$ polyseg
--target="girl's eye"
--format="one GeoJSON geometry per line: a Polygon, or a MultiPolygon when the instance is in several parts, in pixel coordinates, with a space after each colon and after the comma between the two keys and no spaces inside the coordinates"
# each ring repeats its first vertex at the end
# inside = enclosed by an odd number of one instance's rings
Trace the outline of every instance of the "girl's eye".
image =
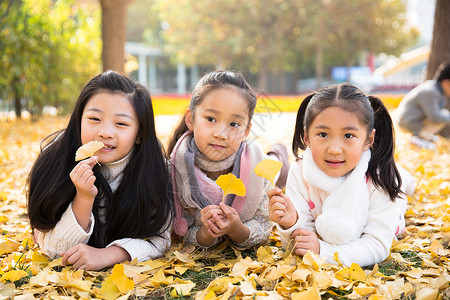
{"type": "Polygon", "coordinates": [[[343,136],[347,139],[350,139],[354,137],[354,135],[349,133],[348,133],[343,136]]]}
{"type": "Polygon", "coordinates": [[[90,117],[87,119],[94,121],[100,121],[100,119],[95,117],[90,117]]]}
{"type": "Polygon", "coordinates": [[[206,117],[207,121],[209,122],[213,122],[216,120],[212,117],[206,117]]]}
{"type": "Polygon", "coordinates": [[[322,132],[318,134],[319,137],[323,137],[323,138],[327,137],[327,133],[323,132],[322,132]]]}
{"type": "Polygon", "coordinates": [[[240,124],[235,122],[231,122],[233,123],[230,123],[230,126],[234,128],[236,128],[240,126],[240,124]]]}
{"type": "Polygon", "coordinates": [[[119,126],[125,127],[123,126],[128,126],[128,124],[121,122],[119,122],[115,123],[119,126]]]}

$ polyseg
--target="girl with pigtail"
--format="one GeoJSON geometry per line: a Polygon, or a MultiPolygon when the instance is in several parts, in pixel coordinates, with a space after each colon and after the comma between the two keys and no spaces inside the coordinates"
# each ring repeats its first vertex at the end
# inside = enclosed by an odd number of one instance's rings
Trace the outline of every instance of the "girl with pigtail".
{"type": "Polygon", "coordinates": [[[408,194],[414,191],[414,180],[408,172],[394,162],[394,131],[390,115],[380,99],[372,96],[367,96],[352,84],[345,83],[326,87],[305,98],[298,111],[292,149],[298,161],[290,167],[285,194],[278,188],[268,191],[270,217],[277,225],[284,248],[292,249],[297,255],[303,255],[309,250],[318,254],[327,261],[333,263],[336,251],[342,264],[349,266],[353,263],[366,266],[381,262],[388,257],[393,239],[403,232],[405,224],[406,200],[404,193],[408,194]],[[299,149],[304,150],[303,157],[299,157],[299,149]]]}

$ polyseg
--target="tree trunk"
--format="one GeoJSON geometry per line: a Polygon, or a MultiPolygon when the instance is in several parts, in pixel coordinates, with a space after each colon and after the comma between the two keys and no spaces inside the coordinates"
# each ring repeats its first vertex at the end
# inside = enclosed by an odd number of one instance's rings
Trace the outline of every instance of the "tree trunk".
{"type": "Polygon", "coordinates": [[[20,78],[16,77],[14,77],[11,82],[13,95],[14,107],[16,118],[21,119],[21,112],[22,108],[21,103],[20,86],[19,88],[20,82],[20,78]]]}
{"type": "Polygon", "coordinates": [[[431,46],[431,49],[428,61],[427,70],[427,74],[426,79],[428,80],[434,78],[435,73],[440,64],[446,62],[450,62],[450,0],[437,0],[436,5],[434,18],[433,35],[431,46]]]}
{"type": "Polygon", "coordinates": [[[125,56],[125,50],[126,32],[125,23],[128,4],[132,1],[129,0],[100,0],[102,15],[102,42],[103,40],[102,52],[103,70],[113,70],[124,74],[125,56]]]}

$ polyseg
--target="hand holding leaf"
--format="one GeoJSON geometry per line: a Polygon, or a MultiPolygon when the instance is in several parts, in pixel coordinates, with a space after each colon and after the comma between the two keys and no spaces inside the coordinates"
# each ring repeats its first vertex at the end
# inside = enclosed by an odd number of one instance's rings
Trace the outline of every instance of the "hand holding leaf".
{"type": "Polygon", "coordinates": [[[226,195],[229,194],[234,194],[238,196],[244,196],[246,193],[246,189],[241,179],[237,178],[234,174],[228,173],[229,174],[219,176],[215,182],[221,187],[224,193],[222,202],[224,200],[226,195]]]}
{"type": "Polygon", "coordinates": [[[271,181],[272,185],[275,187],[274,179],[277,174],[281,169],[283,165],[281,162],[275,160],[269,159],[265,159],[257,164],[255,168],[254,167],[254,172],[259,176],[263,177],[271,181]]]}
{"type": "Polygon", "coordinates": [[[75,161],[79,161],[93,156],[95,152],[99,150],[105,146],[103,142],[97,141],[91,141],[87,143],[78,148],[76,152],[75,161]]]}

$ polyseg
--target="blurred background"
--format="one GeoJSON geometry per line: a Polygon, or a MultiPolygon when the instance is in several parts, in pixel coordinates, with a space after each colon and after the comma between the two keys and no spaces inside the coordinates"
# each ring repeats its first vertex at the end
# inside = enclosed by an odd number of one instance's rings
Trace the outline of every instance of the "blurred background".
{"type": "Polygon", "coordinates": [[[242,72],[260,94],[282,96],[303,95],[331,83],[350,81],[368,93],[386,93],[402,95],[426,79],[431,78],[438,65],[445,60],[450,60],[450,0],[247,0],[46,0],[0,0],[0,118],[27,114],[35,118],[45,114],[63,114],[70,111],[83,85],[94,75],[104,70],[111,69],[128,74],[149,88],[154,98],[175,97],[186,99],[199,78],[206,72],[218,69],[230,69],[242,72]]]}

